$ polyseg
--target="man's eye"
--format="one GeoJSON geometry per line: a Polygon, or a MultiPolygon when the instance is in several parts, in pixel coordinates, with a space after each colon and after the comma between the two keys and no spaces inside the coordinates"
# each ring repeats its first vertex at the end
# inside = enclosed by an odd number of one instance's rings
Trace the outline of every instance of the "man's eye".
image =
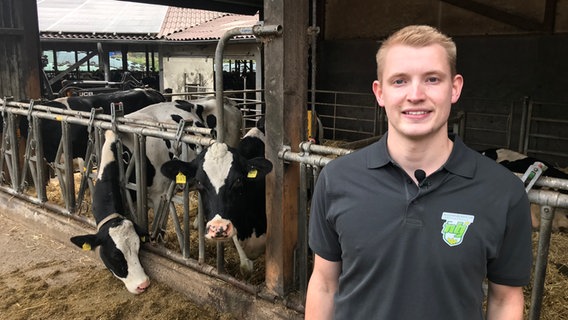
{"type": "Polygon", "coordinates": [[[432,83],[436,83],[440,81],[438,77],[428,77],[426,80],[426,82],[432,83]]]}
{"type": "Polygon", "coordinates": [[[402,79],[397,79],[393,81],[393,84],[396,85],[401,85],[405,83],[406,82],[402,79]]]}

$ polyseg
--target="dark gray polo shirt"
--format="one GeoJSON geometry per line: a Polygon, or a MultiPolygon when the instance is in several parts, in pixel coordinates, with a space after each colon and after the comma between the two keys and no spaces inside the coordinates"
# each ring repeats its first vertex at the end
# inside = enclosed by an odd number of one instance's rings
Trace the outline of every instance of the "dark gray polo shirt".
{"type": "Polygon", "coordinates": [[[342,262],[338,293],[335,298],[335,319],[453,319],[482,319],[483,281],[486,277],[492,282],[505,285],[522,286],[529,283],[532,261],[531,228],[529,202],[521,180],[496,162],[465,146],[459,137],[451,137],[454,142],[453,150],[446,164],[436,172],[427,177],[418,187],[402,169],[392,161],[386,150],[386,134],[381,140],[358,151],[330,162],[321,172],[313,195],[309,231],[309,245],[314,252],[326,260],[342,262]]]}

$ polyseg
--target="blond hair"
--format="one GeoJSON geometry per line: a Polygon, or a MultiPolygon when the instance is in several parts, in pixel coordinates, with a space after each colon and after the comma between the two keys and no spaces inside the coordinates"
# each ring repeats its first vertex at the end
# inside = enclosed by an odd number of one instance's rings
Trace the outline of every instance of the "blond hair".
{"type": "Polygon", "coordinates": [[[388,49],[395,45],[404,45],[419,48],[437,44],[442,46],[446,50],[452,78],[457,74],[456,68],[457,52],[456,46],[452,39],[442,33],[437,29],[433,27],[425,25],[412,25],[403,28],[394,33],[383,42],[376,55],[377,69],[377,79],[381,81],[384,63],[388,49]]]}

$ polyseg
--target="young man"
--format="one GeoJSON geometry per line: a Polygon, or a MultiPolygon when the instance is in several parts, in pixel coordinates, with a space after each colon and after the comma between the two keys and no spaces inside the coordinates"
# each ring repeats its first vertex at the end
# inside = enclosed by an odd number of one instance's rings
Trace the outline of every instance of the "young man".
{"type": "Polygon", "coordinates": [[[315,254],[314,267],[308,288],[305,319],[441,319],[483,320],[483,280],[488,278],[487,320],[522,319],[524,306],[522,286],[529,283],[532,260],[529,202],[521,180],[503,167],[465,146],[458,136],[448,135],[447,122],[451,107],[459,98],[464,78],[456,73],[456,47],[451,39],[430,26],[409,26],[395,33],[383,43],[377,54],[378,80],[373,82],[373,91],[380,106],[385,108],[388,119],[388,132],[377,142],[352,154],[341,157],[328,164],[321,172],[312,201],[309,232],[309,244],[315,254]]]}

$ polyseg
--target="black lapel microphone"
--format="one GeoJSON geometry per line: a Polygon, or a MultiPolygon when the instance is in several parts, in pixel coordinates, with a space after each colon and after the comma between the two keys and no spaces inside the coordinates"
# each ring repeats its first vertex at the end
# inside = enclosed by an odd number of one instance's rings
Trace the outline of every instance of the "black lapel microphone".
{"type": "Polygon", "coordinates": [[[421,184],[424,180],[426,178],[426,174],[424,170],[420,169],[416,169],[418,170],[415,170],[414,175],[419,184],[421,184]]]}

